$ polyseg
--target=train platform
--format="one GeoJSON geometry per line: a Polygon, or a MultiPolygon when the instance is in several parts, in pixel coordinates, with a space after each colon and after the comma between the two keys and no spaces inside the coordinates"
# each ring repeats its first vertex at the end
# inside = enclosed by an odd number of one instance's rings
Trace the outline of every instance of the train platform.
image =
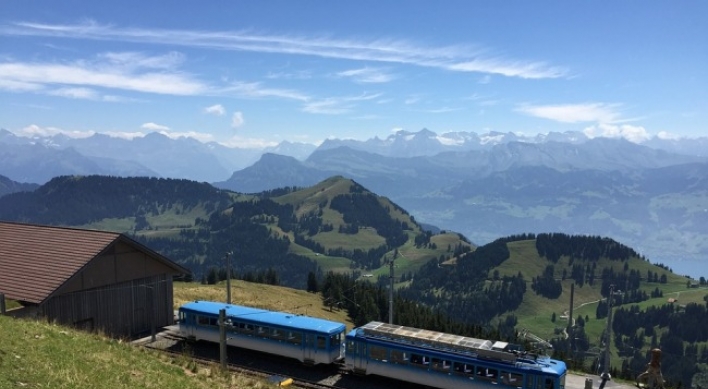
{"type": "MultiPolygon", "coordinates": [[[[584,375],[578,374],[568,373],[566,377],[566,382],[565,389],[597,389],[600,387],[602,380],[599,375],[594,375],[588,374],[584,375]],[[586,381],[591,380],[591,383],[586,381]]],[[[605,384],[604,388],[609,389],[636,389],[636,386],[622,382],[618,382],[613,380],[608,380],[605,384]]]]}

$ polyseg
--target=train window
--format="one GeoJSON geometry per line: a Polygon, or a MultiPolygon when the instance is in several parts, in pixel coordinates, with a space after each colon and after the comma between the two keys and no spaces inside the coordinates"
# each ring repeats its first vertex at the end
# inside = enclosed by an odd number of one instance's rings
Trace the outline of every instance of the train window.
{"type": "Polygon", "coordinates": [[[356,345],[354,341],[348,340],[346,343],[346,353],[350,355],[356,355],[356,345]]]}
{"type": "Polygon", "coordinates": [[[521,374],[514,373],[503,371],[501,373],[502,383],[506,385],[517,387],[522,387],[523,377],[521,374]]]}
{"type": "Polygon", "coordinates": [[[298,332],[290,332],[288,338],[288,342],[289,342],[293,344],[298,345],[302,344],[302,334],[298,332]]]}
{"type": "Polygon", "coordinates": [[[341,343],[341,334],[337,333],[339,334],[331,335],[330,338],[330,348],[332,348],[334,349],[339,347],[341,343]]]}
{"type": "Polygon", "coordinates": [[[317,348],[320,349],[326,349],[326,338],[323,336],[317,336],[317,348]]]}
{"type": "Polygon", "coordinates": [[[268,327],[260,326],[256,326],[256,331],[259,336],[264,337],[268,337],[269,332],[269,328],[268,327]]]}
{"type": "Polygon", "coordinates": [[[383,347],[377,346],[371,346],[369,351],[369,355],[371,359],[379,361],[387,362],[387,349],[383,347]]]}
{"type": "Polygon", "coordinates": [[[432,358],[432,365],[433,369],[445,371],[449,371],[450,370],[451,362],[437,358],[432,358]]]}
{"type": "Polygon", "coordinates": [[[478,366],[476,372],[476,376],[483,379],[489,380],[496,381],[496,380],[498,376],[498,370],[478,366]]]}
{"type": "Polygon", "coordinates": [[[428,357],[420,355],[421,354],[411,354],[411,364],[427,367],[428,366],[430,362],[428,357]]]}
{"type": "Polygon", "coordinates": [[[210,318],[209,321],[209,325],[214,326],[219,326],[218,319],[219,318],[210,318]]]}
{"type": "Polygon", "coordinates": [[[527,373],[524,387],[528,389],[534,389],[534,380],[535,376],[531,374],[528,374],[527,373]]]}
{"type": "Polygon", "coordinates": [[[209,324],[209,318],[205,316],[198,316],[197,319],[198,325],[208,326],[209,324]]]}
{"type": "Polygon", "coordinates": [[[458,373],[468,375],[473,375],[474,366],[457,362],[453,362],[453,368],[456,373],[458,373]]]}
{"type": "Polygon", "coordinates": [[[535,381],[536,383],[535,388],[538,389],[543,389],[543,381],[542,377],[538,376],[540,377],[536,377],[535,381]]]}
{"type": "Polygon", "coordinates": [[[545,381],[545,389],[554,389],[554,380],[551,378],[545,378],[544,383],[545,381]]]}
{"type": "Polygon", "coordinates": [[[400,350],[391,349],[393,350],[390,350],[390,358],[393,363],[406,363],[408,360],[407,354],[400,350]]]}

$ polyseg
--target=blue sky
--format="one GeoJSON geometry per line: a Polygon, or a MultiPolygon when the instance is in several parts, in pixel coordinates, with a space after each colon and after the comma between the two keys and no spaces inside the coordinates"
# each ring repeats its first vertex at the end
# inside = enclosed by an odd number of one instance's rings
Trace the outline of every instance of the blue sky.
{"type": "Polygon", "coordinates": [[[98,132],[133,138],[157,130],[173,137],[187,136],[237,147],[265,147],[285,140],[317,144],[327,138],[364,139],[387,136],[397,130],[417,131],[425,127],[440,134],[453,131],[536,133],[555,131],[583,131],[592,136],[622,136],[638,142],[651,137],[707,137],[708,91],[708,1],[624,1],[562,2],[460,1],[227,1],[193,2],[13,1],[1,0],[0,9],[0,127],[21,135],[62,133],[72,136],[85,136],[98,132]]]}

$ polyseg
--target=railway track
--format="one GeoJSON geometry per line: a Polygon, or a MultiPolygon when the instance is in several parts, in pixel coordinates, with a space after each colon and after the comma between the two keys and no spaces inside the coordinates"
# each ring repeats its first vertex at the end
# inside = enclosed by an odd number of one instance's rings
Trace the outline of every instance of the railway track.
{"type": "MultiPolygon", "coordinates": [[[[184,338],[170,334],[166,334],[161,336],[159,340],[153,343],[148,343],[143,346],[161,352],[169,354],[176,358],[187,356],[191,360],[201,365],[213,367],[220,365],[220,359],[213,357],[213,344],[209,343],[190,346],[184,338]],[[168,348],[163,347],[169,344],[168,348]]],[[[282,370],[278,372],[261,369],[245,363],[229,361],[227,364],[227,368],[230,373],[250,376],[268,380],[274,377],[282,377],[291,379],[290,384],[298,387],[310,389],[334,389],[338,387],[299,377],[294,377],[290,375],[283,375],[282,370]]],[[[243,350],[248,352],[258,354],[257,360],[264,358],[268,358],[272,360],[276,359],[279,364],[285,363],[290,364],[290,361],[282,361],[282,358],[272,357],[266,354],[250,351],[252,350],[243,350]]],[[[342,374],[342,365],[336,370],[332,369],[336,375],[342,374]]],[[[336,380],[338,378],[333,375],[330,379],[336,380]]]]}

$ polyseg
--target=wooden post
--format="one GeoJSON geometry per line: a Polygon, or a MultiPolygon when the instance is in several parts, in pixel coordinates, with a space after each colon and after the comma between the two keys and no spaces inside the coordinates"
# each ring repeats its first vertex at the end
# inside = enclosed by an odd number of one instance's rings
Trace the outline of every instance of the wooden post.
{"type": "Polygon", "coordinates": [[[227,360],[226,327],[226,322],[225,309],[219,309],[219,317],[220,339],[220,357],[221,367],[223,371],[227,371],[227,360]]]}
{"type": "Polygon", "coordinates": [[[6,313],[5,296],[3,293],[0,293],[0,315],[4,315],[6,313]]]}

